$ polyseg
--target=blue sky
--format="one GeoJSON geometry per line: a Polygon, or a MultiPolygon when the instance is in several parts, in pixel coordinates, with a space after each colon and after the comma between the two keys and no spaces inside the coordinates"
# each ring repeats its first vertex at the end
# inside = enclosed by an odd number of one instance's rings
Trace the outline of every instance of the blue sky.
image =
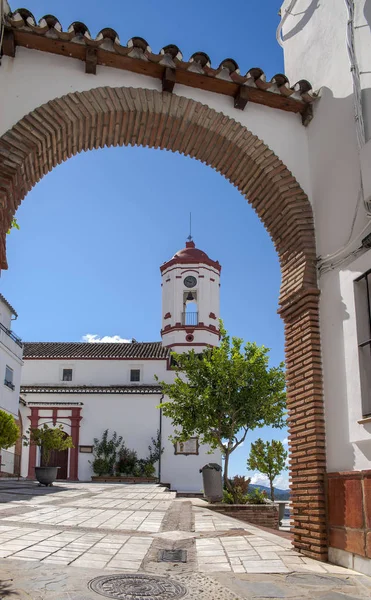
{"type": "MultiPolygon", "coordinates": [[[[0,290],[17,309],[20,316],[13,329],[26,341],[46,341],[81,340],[84,335],[134,337],[139,341],[159,340],[161,323],[161,295],[159,266],[184,245],[188,232],[188,218],[191,210],[195,244],[222,264],[221,313],[229,333],[271,347],[271,361],[273,365],[283,360],[283,324],[276,313],[280,281],[279,263],[273,245],[259,220],[244,198],[220,175],[195,160],[165,151],[136,148],[112,148],[80,154],[54,169],[30,192],[17,213],[20,231],[13,230],[8,237],[9,271],[1,273],[0,290]]],[[[283,70],[282,52],[275,38],[280,0],[236,0],[231,6],[218,0],[198,2],[190,0],[185,4],[170,4],[160,1],[142,0],[141,4],[116,0],[105,0],[104,5],[97,0],[81,1],[28,0],[25,5],[38,19],[45,14],[55,14],[65,29],[73,21],[84,21],[94,36],[103,27],[115,27],[123,44],[134,35],[144,37],[155,52],[171,42],[178,45],[186,59],[197,50],[207,52],[214,67],[227,57],[235,58],[243,74],[253,67],[261,67],[269,77],[283,70]]],[[[250,443],[260,436],[266,439],[286,439],[286,431],[264,429],[253,432],[244,446],[236,451],[231,461],[231,473],[247,474],[246,461],[250,443]]],[[[285,474],[278,484],[285,487],[288,478],[285,474]]]]}

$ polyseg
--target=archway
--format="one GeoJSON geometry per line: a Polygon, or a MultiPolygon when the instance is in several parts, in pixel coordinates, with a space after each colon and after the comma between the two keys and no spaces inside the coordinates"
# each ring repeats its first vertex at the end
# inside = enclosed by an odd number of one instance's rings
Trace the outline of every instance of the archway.
{"type": "Polygon", "coordinates": [[[235,186],[254,208],[270,235],[279,256],[282,278],[279,303],[279,311],[285,323],[287,382],[288,395],[291,485],[294,521],[294,544],[297,549],[310,556],[324,559],[327,555],[326,519],[324,491],[325,463],[325,440],[318,302],[319,298],[315,265],[316,252],[312,211],[308,198],[290,171],[265,143],[238,122],[196,101],[172,94],[147,89],[102,87],[83,92],[72,93],[44,104],[23,118],[0,139],[0,268],[7,268],[5,238],[16,209],[29,190],[56,165],[83,150],[115,145],[139,145],[170,150],[195,158],[217,170],[235,186]]]}

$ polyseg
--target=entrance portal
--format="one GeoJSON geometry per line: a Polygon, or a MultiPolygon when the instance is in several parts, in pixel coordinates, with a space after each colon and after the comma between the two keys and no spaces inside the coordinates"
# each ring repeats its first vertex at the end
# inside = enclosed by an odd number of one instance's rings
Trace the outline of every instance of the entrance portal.
{"type": "MultiPolygon", "coordinates": [[[[7,268],[5,239],[17,207],[30,189],[55,166],[81,151],[112,146],[138,145],[170,150],[198,159],[226,177],[250,203],[264,224],[277,250],[281,268],[280,313],[285,323],[285,340],[291,483],[295,547],[306,555],[323,559],[327,558],[327,533],[324,485],[325,477],[325,437],[319,316],[319,291],[317,283],[315,238],[312,210],[309,200],[292,173],[265,143],[240,123],[200,102],[181,96],[149,89],[118,87],[101,87],[87,91],[70,93],[40,106],[24,117],[0,138],[0,269],[7,268]]],[[[71,451],[71,478],[77,477],[77,449],[74,456],[71,451]]]]}

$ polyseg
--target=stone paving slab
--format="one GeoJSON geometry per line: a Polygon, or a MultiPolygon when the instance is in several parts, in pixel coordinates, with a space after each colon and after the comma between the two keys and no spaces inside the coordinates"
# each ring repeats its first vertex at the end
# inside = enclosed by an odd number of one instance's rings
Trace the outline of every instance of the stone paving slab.
{"type": "Polygon", "coordinates": [[[137,530],[147,532],[156,532],[160,531],[161,524],[165,515],[165,511],[145,511],[98,509],[82,509],[70,507],[66,508],[49,506],[46,508],[39,509],[24,515],[18,515],[3,517],[2,522],[12,522],[32,524],[60,525],[77,527],[113,529],[123,531],[125,530],[130,531],[137,530]]]}
{"type": "MultiPolygon", "coordinates": [[[[249,577],[275,578],[266,582],[279,587],[247,587],[243,592],[235,590],[236,598],[258,598],[257,593],[266,593],[267,597],[304,597],[290,594],[293,589],[299,590],[302,586],[285,579],[295,574],[314,579],[319,576],[330,578],[330,583],[322,589],[328,594],[345,594],[336,581],[337,577],[354,577],[355,573],[337,566],[315,561],[297,553],[289,540],[246,523],[208,510],[206,501],[174,498],[174,494],[157,485],[142,485],[57,483],[54,488],[38,488],[33,482],[0,482],[0,495],[7,495],[0,507],[0,560],[12,566],[13,572],[18,573],[17,565],[30,563],[50,568],[53,573],[65,573],[64,569],[84,569],[95,575],[106,572],[169,574],[176,573],[194,577],[198,573],[200,579],[224,575],[229,582],[244,581],[249,577]],[[158,563],[159,549],[186,549],[189,561],[184,564],[158,563]]],[[[371,596],[355,594],[349,588],[349,596],[367,598],[371,596]]],[[[315,595],[306,597],[320,598],[320,590],[317,585],[315,595]]]]}
{"type": "Polygon", "coordinates": [[[101,568],[125,568],[124,562],[129,564],[125,567],[133,572],[138,571],[145,556],[153,541],[151,537],[136,537],[117,535],[113,536],[94,533],[90,534],[78,532],[62,532],[54,529],[42,530],[0,526],[0,558],[22,559],[57,564],[101,568]]]}
{"type": "MultiPolygon", "coordinates": [[[[369,578],[358,576],[328,578],[320,584],[312,581],[292,583],[286,574],[268,575],[235,575],[223,572],[217,574],[191,573],[178,574],[174,569],[165,576],[184,585],[188,592],[184,600],[244,600],[288,598],[292,600],[365,600],[371,598],[371,583],[369,578]]],[[[101,574],[98,569],[80,567],[72,568],[67,566],[42,562],[38,563],[23,560],[21,569],[14,569],[15,561],[9,560],[0,560],[0,598],[15,600],[97,600],[103,597],[89,589],[88,585],[90,581],[101,574]]],[[[107,573],[121,574],[121,569],[112,570],[107,573]]]]}

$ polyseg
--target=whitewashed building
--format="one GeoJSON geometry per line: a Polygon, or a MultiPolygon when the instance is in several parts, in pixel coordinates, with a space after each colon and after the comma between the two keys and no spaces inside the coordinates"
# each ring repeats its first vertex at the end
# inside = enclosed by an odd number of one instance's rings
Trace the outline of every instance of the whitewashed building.
{"type": "MultiPolygon", "coordinates": [[[[25,344],[24,363],[21,392],[21,411],[23,428],[36,427],[44,423],[51,425],[62,424],[65,432],[71,435],[75,447],[54,457],[60,467],[58,478],[85,481],[90,480],[93,473],[90,462],[93,456],[91,452],[94,438],[100,438],[106,428],[123,436],[126,446],[136,451],[139,458],[147,458],[150,441],[160,431],[164,452],[157,467],[160,481],[179,491],[201,492],[202,481],[199,469],[209,461],[221,463],[220,453],[207,454],[209,447],[200,445],[195,438],[186,444],[174,446],[168,439],[172,431],[171,423],[158,407],[163,400],[161,389],[155,379],[171,382],[175,376],[171,366],[171,351],[174,347],[179,353],[194,348],[197,352],[208,345],[218,344],[219,294],[220,265],[194,246],[194,241],[188,241],[185,248],[161,266],[162,282],[162,341],[155,342],[107,343],[46,342],[25,344]]],[[[22,449],[22,475],[34,479],[34,466],[39,464],[40,456],[35,447],[22,449]]]]}
{"type": "MultiPolygon", "coordinates": [[[[283,0],[277,38],[284,51],[285,72],[267,76],[256,64],[243,67],[229,57],[216,66],[205,52],[196,52],[187,58],[173,43],[156,51],[142,38],[132,37],[125,46],[117,32],[103,25],[95,39],[85,23],[73,22],[65,31],[57,17],[49,14],[38,21],[26,8],[12,12],[6,4],[0,80],[0,268],[6,269],[6,233],[17,208],[30,189],[55,166],[78,152],[105,146],[139,145],[166,149],[198,159],[224,175],[250,203],[266,227],[279,255],[282,277],[279,310],[285,324],[291,486],[294,523],[294,546],[307,556],[326,559],[370,573],[371,549],[371,320],[370,316],[371,228],[371,0],[283,0]]],[[[201,328],[186,334],[179,305],[177,316],[167,299],[163,320],[164,339],[179,348],[184,342],[181,331],[198,343],[201,328]]],[[[211,306],[202,335],[211,340],[214,310],[211,306]]]]}
{"type": "MultiPolygon", "coordinates": [[[[17,314],[15,310],[2,294],[0,294],[0,408],[18,420],[19,399],[21,380],[21,373],[23,362],[23,344],[21,340],[12,330],[12,322],[17,318],[17,314]]],[[[16,446],[5,450],[0,450],[1,460],[0,473],[12,474],[19,473],[20,447],[16,446]]]]}

